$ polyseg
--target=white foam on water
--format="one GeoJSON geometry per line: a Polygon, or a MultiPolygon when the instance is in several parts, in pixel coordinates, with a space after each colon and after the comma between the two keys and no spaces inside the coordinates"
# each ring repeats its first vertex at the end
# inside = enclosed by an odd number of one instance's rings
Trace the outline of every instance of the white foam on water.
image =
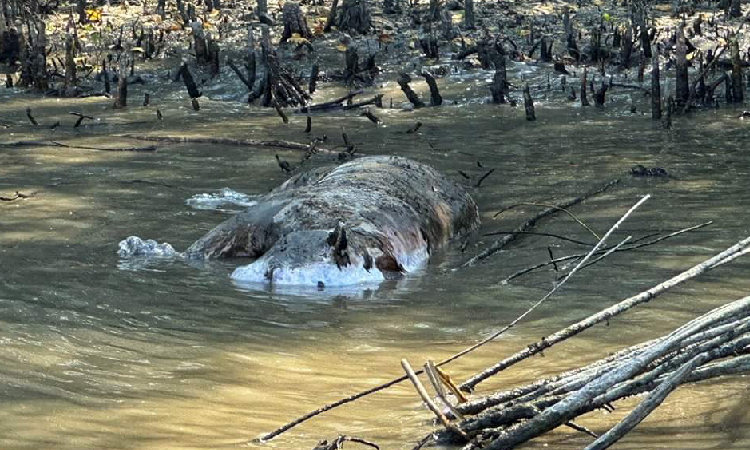
{"type": "MultiPolygon", "coordinates": [[[[309,262],[301,265],[287,264],[272,263],[267,259],[263,257],[248,265],[240,266],[233,271],[231,278],[239,282],[248,283],[266,283],[282,285],[317,286],[321,284],[326,287],[348,286],[357,284],[378,283],[385,280],[383,273],[378,269],[374,267],[368,270],[364,269],[362,262],[356,258],[349,265],[339,268],[334,261],[327,257],[309,262]],[[270,266],[274,266],[271,281],[267,276],[270,266]]],[[[400,252],[396,251],[394,254],[406,273],[410,273],[418,270],[424,266],[429,256],[425,246],[412,253],[400,252]]]]}
{"type": "Polygon", "coordinates": [[[166,243],[159,244],[154,240],[144,240],[136,236],[131,236],[119,242],[117,254],[122,258],[143,257],[174,257],[182,255],[174,249],[170,244],[166,243]]]}
{"type": "Polygon", "coordinates": [[[369,271],[360,266],[351,264],[340,269],[333,262],[320,261],[296,267],[284,266],[274,268],[271,281],[265,276],[269,271],[268,260],[260,259],[251,264],[236,268],[231,276],[235,280],[243,282],[264,283],[291,285],[299,285],[316,286],[321,283],[326,287],[351,285],[372,282],[379,282],[384,280],[383,274],[377,268],[371,268],[369,271]]]}
{"type": "Polygon", "coordinates": [[[236,205],[244,207],[248,207],[257,204],[253,197],[233,190],[228,188],[224,188],[216,193],[207,193],[197,194],[186,200],[186,204],[196,209],[205,210],[215,210],[228,205],[236,205]]]}

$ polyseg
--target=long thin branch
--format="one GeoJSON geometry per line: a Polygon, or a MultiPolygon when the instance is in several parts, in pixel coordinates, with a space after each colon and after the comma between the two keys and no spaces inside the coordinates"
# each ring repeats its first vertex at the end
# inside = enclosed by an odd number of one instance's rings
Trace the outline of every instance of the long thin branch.
{"type": "Polygon", "coordinates": [[[567,209],[554,205],[543,203],[524,202],[509,206],[494,214],[492,218],[496,218],[507,210],[513,209],[520,206],[537,206],[541,207],[557,209],[566,214],[588,231],[598,240],[600,239],[600,236],[580,219],[575,215],[567,209]]]}
{"type": "MultiPolygon", "coordinates": [[[[545,210],[539,213],[522,224],[514,231],[526,231],[532,227],[540,220],[572,206],[578,204],[591,197],[605,191],[619,182],[619,180],[613,180],[595,190],[545,210]]],[[[483,260],[500,251],[506,245],[516,239],[517,234],[511,234],[497,240],[488,248],[473,257],[460,266],[460,268],[470,267],[479,261],[483,260]]]]}
{"type": "MultiPolygon", "coordinates": [[[[228,138],[210,138],[182,136],[145,136],[129,134],[123,134],[118,136],[121,137],[146,141],[161,142],[200,144],[212,144],[238,146],[281,148],[294,150],[307,151],[311,148],[309,144],[300,143],[291,141],[277,140],[232,139],[228,138]]],[[[337,152],[319,147],[316,147],[316,151],[326,153],[337,153],[337,152]]]]}
{"type": "MultiPolygon", "coordinates": [[[[636,244],[634,243],[615,250],[616,252],[633,250],[652,245],[667,239],[711,225],[714,221],[708,221],[703,223],[676,231],[646,242],[636,244]]],[[[586,255],[582,254],[567,255],[526,268],[516,272],[504,279],[501,283],[505,284],[518,277],[535,270],[554,264],[580,258],[586,255]]],[[[596,253],[603,253],[614,248],[610,247],[601,250],[596,253]]],[[[644,239],[639,237],[639,240],[644,239]]]]}
{"type": "Polygon", "coordinates": [[[488,237],[492,236],[514,234],[523,234],[541,236],[551,237],[562,240],[574,243],[581,245],[590,246],[594,245],[594,244],[578,240],[564,236],[548,233],[537,232],[523,231],[495,231],[493,232],[485,233],[484,236],[488,237]]]}
{"type": "Polygon", "coordinates": [[[410,365],[406,359],[402,359],[401,364],[408,377],[411,381],[422,400],[427,406],[446,428],[468,441],[469,439],[465,432],[451,423],[434,403],[431,399],[424,387],[419,380],[410,365]]]}
{"type": "Polygon", "coordinates": [[[27,147],[31,146],[36,147],[54,147],[78,149],[93,150],[115,152],[150,152],[158,150],[155,146],[139,147],[96,147],[72,145],[66,144],[56,141],[33,141],[22,140],[18,141],[10,141],[0,142],[0,147],[27,147]]]}

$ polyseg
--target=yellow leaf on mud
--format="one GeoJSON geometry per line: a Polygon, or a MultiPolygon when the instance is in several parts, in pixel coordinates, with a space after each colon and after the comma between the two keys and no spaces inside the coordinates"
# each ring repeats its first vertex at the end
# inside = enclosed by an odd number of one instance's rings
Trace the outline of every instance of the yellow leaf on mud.
{"type": "Polygon", "coordinates": [[[341,52],[345,52],[347,49],[346,45],[340,44],[336,46],[336,49],[341,52]]]}
{"type": "Polygon", "coordinates": [[[297,33],[293,33],[291,37],[287,40],[293,43],[300,44],[309,42],[308,39],[301,37],[301,35],[297,33]]]}
{"type": "Polygon", "coordinates": [[[460,45],[464,45],[468,47],[474,45],[475,43],[476,42],[472,39],[468,38],[460,39],[462,38],[456,38],[452,41],[456,44],[460,46],[460,45]]]}
{"type": "Polygon", "coordinates": [[[90,22],[100,22],[102,14],[100,10],[94,9],[86,9],[85,11],[87,19],[90,22]]]}

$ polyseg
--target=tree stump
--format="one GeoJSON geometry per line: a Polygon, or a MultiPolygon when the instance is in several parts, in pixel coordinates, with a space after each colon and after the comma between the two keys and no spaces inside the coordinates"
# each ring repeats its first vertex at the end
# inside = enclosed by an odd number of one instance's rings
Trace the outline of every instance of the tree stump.
{"type": "Polygon", "coordinates": [[[528,83],[526,83],[523,90],[524,101],[526,121],[534,121],[536,120],[534,107],[532,99],[530,93],[530,87],[528,83]]]}
{"type": "Polygon", "coordinates": [[[86,0],[77,0],[76,7],[77,12],[78,16],[78,23],[83,25],[87,23],[86,4],[86,0]]]}
{"type": "Polygon", "coordinates": [[[733,101],[740,103],[744,101],[744,91],[742,69],[742,62],[740,56],[739,43],[737,35],[734,35],[731,40],[730,46],[731,50],[732,70],[731,74],[732,84],[732,93],[733,101]]]}
{"type": "Polygon", "coordinates": [[[473,0],[465,0],[464,24],[467,29],[471,30],[475,28],[474,4],[473,0]]]}
{"type": "Polygon", "coordinates": [[[729,11],[729,15],[730,17],[735,18],[741,17],[741,1],[739,0],[731,0],[729,11]]]}
{"type": "Polygon", "coordinates": [[[402,11],[398,1],[396,0],[384,0],[383,6],[383,10],[384,14],[400,14],[402,11]]]}
{"type": "Polygon", "coordinates": [[[651,104],[652,120],[660,120],[662,116],[661,103],[660,73],[659,58],[659,47],[657,44],[657,51],[652,60],[652,77],[651,104]]]}
{"type": "Polygon", "coordinates": [[[686,42],[684,34],[683,26],[679,25],[677,29],[675,48],[676,70],[675,74],[676,80],[676,84],[675,88],[676,94],[676,101],[679,106],[684,106],[688,100],[689,96],[688,62],[686,57],[687,51],[686,42]]]}
{"type": "Polygon", "coordinates": [[[493,103],[500,104],[505,104],[508,92],[508,88],[505,57],[505,53],[500,51],[503,47],[498,47],[492,54],[492,56],[495,68],[495,72],[492,83],[490,86],[490,90],[492,95],[493,103]]]}
{"type": "Polygon", "coordinates": [[[118,82],[114,105],[113,106],[114,109],[121,109],[127,107],[127,68],[128,64],[127,57],[123,56],[120,60],[119,65],[118,82]]]}
{"type": "Polygon", "coordinates": [[[549,63],[552,62],[552,53],[553,43],[548,41],[546,37],[542,37],[540,44],[540,57],[541,61],[549,63]]]}
{"type": "Polygon", "coordinates": [[[292,1],[284,3],[282,10],[284,28],[281,39],[281,43],[285,42],[295,34],[308,40],[312,35],[304,16],[298,3],[292,1]]]}
{"type": "Polygon", "coordinates": [[[194,47],[197,63],[200,65],[205,65],[211,63],[211,55],[206,40],[201,21],[193,21],[190,25],[194,42],[194,47]]]}
{"type": "Polygon", "coordinates": [[[589,106],[589,102],[587,98],[586,88],[587,80],[587,72],[585,67],[581,74],[581,106],[589,106]]]}
{"type": "Polygon", "coordinates": [[[431,106],[438,106],[442,105],[443,100],[438,88],[437,83],[433,75],[427,70],[423,70],[421,74],[425,79],[430,89],[431,99],[431,106]]]}
{"type": "Polygon", "coordinates": [[[341,9],[341,13],[337,21],[338,30],[355,32],[361,34],[365,34],[372,28],[370,13],[367,4],[367,0],[344,0],[341,9]]]}
{"type": "Polygon", "coordinates": [[[406,73],[401,73],[397,81],[400,87],[408,99],[414,106],[415,109],[421,108],[426,105],[420,100],[418,95],[413,91],[409,85],[411,79],[406,73]]]}
{"type": "Polygon", "coordinates": [[[15,28],[10,28],[10,29],[3,31],[0,37],[0,63],[4,63],[10,65],[12,65],[20,60],[21,45],[20,40],[20,36],[15,28]]]}

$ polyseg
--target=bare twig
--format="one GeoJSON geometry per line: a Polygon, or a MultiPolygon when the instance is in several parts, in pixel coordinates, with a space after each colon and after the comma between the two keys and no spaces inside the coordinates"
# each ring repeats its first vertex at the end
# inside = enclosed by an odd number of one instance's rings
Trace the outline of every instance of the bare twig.
{"type": "MultiPolygon", "coordinates": [[[[232,139],[228,138],[214,138],[192,137],[168,136],[144,136],[128,134],[124,134],[118,136],[121,137],[147,141],[177,143],[204,144],[213,144],[237,146],[260,147],[279,148],[306,151],[310,150],[308,144],[289,141],[277,140],[232,139]]],[[[317,147],[317,152],[330,153],[337,153],[335,151],[317,147]]]]}
{"type": "Polygon", "coordinates": [[[156,146],[136,147],[93,147],[64,144],[56,141],[7,141],[5,142],[0,142],[0,147],[27,147],[31,146],[36,147],[54,147],[91,150],[115,152],[152,152],[157,150],[156,146]]]}
{"type": "Polygon", "coordinates": [[[592,246],[595,244],[585,242],[559,235],[548,233],[537,232],[523,231],[495,231],[493,232],[483,234],[487,237],[491,236],[513,234],[522,234],[542,236],[551,237],[582,245],[588,246],[592,246]]]}
{"type": "Polygon", "coordinates": [[[442,383],[443,383],[442,379],[438,373],[433,361],[429,360],[424,365],[424,371],[427,375],[438,397],[451,412],[456,419],[463,419],[463,415],[459,412],[447,398],[442,383]]]}
{"type": "Polygon", "coordinates": [[[468,441],[469,439],[465,432],[450,422],[434,403],[431,399],[406,359],[402,359],[401,364],[408,377],[414,386],[417,392],[427,406],[435,415],[446,428],[468,441]]]}
{"type": "MultiPolygon", "coordinates": [[[[601,187],[588,193],[547,209],[539,213],[535,216],[529,219],[516,229],[516,231],[526,231],[533,226],[539,221],[560,211],[582,202],[588,198],[601,193],[605,191],[619,182],[619,180],[613,180],[601,187]]],[[[471,266],[477,262],[487,258],[501,250],[506,245],[516,239],[517,234],[511,235],[507,235],[496,241],[488,248],[473,257],[460,266],[463,268],[471,266]]]]}
{"type": "Polygon", "coordinates": [[[504,212],[519,206],[537,206],[555,209],[557,209],[565,213],[578,223],[584,228],[588,231],[598,240],[600,237],[596,232],[589,227],[581,220],[565,208],[561,208],[555,205],[539,203],[518,203],[505,208],[498,212],[493,215],[493,218],[497,218],[501,214],[504,212]]]}
{"type": "MultiPolygon", "coordinates": [[[[697,225],[679,230],[668,234],[647,242],[636,244],[634,243],[615,250],[616,251],[626,251],[633,250],[647,246],[653,245],[664,240],[674,237],[687,232],[693,231],[711,225],[714,221],[709,221],[697,225]]],[[[585,254],[582,253],[560,257],[553,260],[541,263],[516,272],[505,279],[500,283],[504,284],[520,276],[549,265],[576,259],[582,258],[585,254]]],[[[612,249],[614,247],[610,247],[601,250],[597,253],[602,254],[612,249]]],[[[642,240],[643,238],[638,239],[642,240]]]]}

